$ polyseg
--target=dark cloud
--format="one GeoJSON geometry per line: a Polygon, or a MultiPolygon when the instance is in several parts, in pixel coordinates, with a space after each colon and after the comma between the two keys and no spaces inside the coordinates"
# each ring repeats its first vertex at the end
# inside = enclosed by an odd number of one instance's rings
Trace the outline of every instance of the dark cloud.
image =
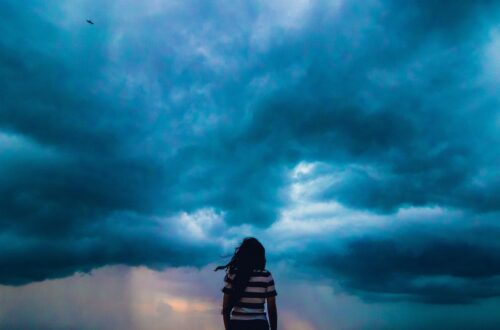
{"type": "MultiPolygon", "coordinates": [[[[184,2],[167,9],[142,7],[125,1],[118,6],[104,1],[97,10],[87,1],[73,11],[61,4],[31,1],[21,4],[4,0],[0,5],[0,79],[2,83],[0,117],[0,224],[7,249],[0,254],[2,269],[1,283],[16,284],[62,276],[112,263],[149,266],[199,264],[220,252],[218,246],[179,237],[173,227],[158,234],[156,217],[167,219],[179,212],[191,212],[208,207],[224,213],[227,226],[246,224],[264,228],[276,221],[281,208],[287,205],[286,187],[288,172],[301,161],[320,161],[343,173],[342,179],[314,196],[319,200],[335,200],[347,206],[375,213],[391,213],[404,206],[436,205],[466,210],[474,214],[493,214],[499,209],[498,153],[492,146],[497,145],[498,94],[485,78],[481,49],[489,42],[488,33],[498,19],[498,4],[485,1],[345,2],[335,9],[325,3],[314,3],[307,13],[287,24],[261,17],[268,8],[262,5],[184,2]],[[92,15],[95,27],[84,23],[92,15]]],[[[428,247],[415,256],[389,239],[352,243],[348,254],[332,256],[332,266],[344,266],[347,286],[369,291],[357,273],[366,270],[347,257],[374,260],[365,265],[377,270],[384,261],[364,251],[382,249],[392,266],[370,282],[378,293],[387,289],[387,277],[397,274],[392,290],[424,301],[457,300],[452,282],[442,289],[442,297],[432,297],[431,286],[415,288],[413,275],[405,282],[397,267],[411,274],[435,275],[428,264],[445,258],[439,251],[454,258],[469,251],[468,261],[481,260],[496,269],[498,261],[482,247],[460,241],[440,242],[429,238],[428,247]]],[[[488,296],[481,289],[486,283],[459,271],[458,264],[443,263],[443,275],[460,277],[471,291],[466,301],[488,296]]],[[[495,269],[484,280],[497,274],[495,269]]]]}
{"type": "Polygon", "coordinates": [[[360,296],[369,301],[394,301],[409,300],[419,302],[438,304],[469,304],[485,298],[499,297],[500,293],[500,247],[495,239],[500,235],[497,228],[470,229],[466,233],[440,226],[423,229],[409,227],[390,236],[381,234],[377,235],[371,234],[364,237],[352,237],[344,241],[341,248],[334,250],[322,247],[312,259],[315,265],[334,274],[339,280],[343,288],[360,296]],[[443,231],[453,235],[443,235],[443,231]]]}
{"type": "MultiPolygon", "coordinates": [[[[76,272],[88,273],[102,265],[121,264],[132,266],[146,265],[154,269],[162,269],[169,266],[181,266],[186,265],[201,266],[206,264],[208,260],[214,260],[220,251],[217,245],[211,242],[189,241],[183,238],[182,228],[177,228],[171,223],[150,219],[126,212],[121,212],[105,218],[92,219],[80,222],[78,230],[74,229],[71,234],[66,233],[45,238],[39,232],[29,235],[17,236],[7,231],[0,241],[4,247],[0,255],[0,261],[4,270],[0,276],[0,282],[4,284],[19,285],[51,278],[58,278],[71,275],[76,272]]],[[[57,228],[53,224],[51,228],[57,232],[57,228]]]]}
{"type": "MultiPolygon", "coordinates": [[[[297,56],[287,55],[282,61],[302,62],[303,75],[299,82],[288,86],[264,101],[255,112],[244,136],[253,143],[269,143],[274,147],[276,158],[285,155],[288,161],[305,160],[320,160],[347,167],[352,164],[370,167],[380,174],[374,177],[362,169],[347,174],[343,181],[325,190],[320,198],[339,201],[349,206],[384,213],[392,213],[402,206],[441,205],[472,209],[478,212],[497,211],[500,203],[495,193],[499,188],[495,167],[500,155],[487,146],[498,143],[495,120],[499,101],[481,78],[483,58],[472,55],[479,44],[484,44],[486,34],[498,12],[493,5],[473,3],[444,6],[450,10],[442,12],[445,23],[436,19],[442,8],[438,5],[417,2],[360,8],[356,5],[344,7],[337,20],[322,21],[305,32],[304,38],[286,45],[286,50],[297,56]],[[359,24],[359,15],[373,20],[359,30],[349,30],[359,24]],[[448,40],[442,38],[453,33],[461,36],[448,40]],[[304,48],[309,58],[302,58],[304,48]],[[488,7],[489,14],[480,15],[488,7]]],[[[276,56],[283,54],[279,49],[276,56]]]]}

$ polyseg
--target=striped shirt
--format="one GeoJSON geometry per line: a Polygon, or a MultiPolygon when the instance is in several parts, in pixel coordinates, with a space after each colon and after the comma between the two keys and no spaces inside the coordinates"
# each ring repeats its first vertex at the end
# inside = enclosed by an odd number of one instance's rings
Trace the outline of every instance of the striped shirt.
{"type": "MultiPolygon", "coordinates": [[[[271,273],[266,270],[253,270],[247,286],[240,299],[233,308],[230,315],[230,319],[241,320],[267,319],[266,313],[264,307],[266,298],[276,296],[277,294],[274,281],[271,273]]],[[[228,273],[224,279],[225,284],[221,291],[230,295],[233,289],[232,286],[232,282],[235,277],[235,273],[228,273]]]]}

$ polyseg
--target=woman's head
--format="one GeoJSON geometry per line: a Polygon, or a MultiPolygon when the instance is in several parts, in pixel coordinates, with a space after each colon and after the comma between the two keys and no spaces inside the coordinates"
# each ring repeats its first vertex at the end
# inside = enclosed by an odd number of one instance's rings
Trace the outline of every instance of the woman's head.
{"type": "Polygon", "coordinates": [[[244,270],[261,269],[261,270],[265,269],[266,265],[265,248],[256,238],[252,237],[248,237],[243,239],[242,243],[236,248],[231,260],[229,263],[223,266],[219,266],[214,270],[225,269],[231,271],[237,269],[244,270]]]}
{"type": "Polygon", "coordinates": [[[256,238],[252,237],[248,237],[243,240],[241,244],[235,251],[235,266],[242,269],[265,269],[266,264],[265,251],[264,247],[256,238]]]}

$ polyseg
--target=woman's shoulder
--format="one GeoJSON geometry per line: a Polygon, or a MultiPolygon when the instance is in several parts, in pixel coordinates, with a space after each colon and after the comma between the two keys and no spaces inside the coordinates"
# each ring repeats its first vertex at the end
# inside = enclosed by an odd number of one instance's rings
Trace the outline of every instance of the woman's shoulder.
{"type": "Polygon", "coordinates": [[[271,272],[267,269],[256,269],[255,268],[254,273],[256,273],[262,276],[271,276],[271,272]]]}
{"type": "MultiPolygon", "coordinates": [[[[252,271],[252,275],[255,276],[272,276],[271,271],[267,269],[253,269],[252,271]]],[[[226,275],[230,277],[234,277],[236,274],[237,273],[237,269],[230,269],[232,270],[227,270],[226,275]]]]}

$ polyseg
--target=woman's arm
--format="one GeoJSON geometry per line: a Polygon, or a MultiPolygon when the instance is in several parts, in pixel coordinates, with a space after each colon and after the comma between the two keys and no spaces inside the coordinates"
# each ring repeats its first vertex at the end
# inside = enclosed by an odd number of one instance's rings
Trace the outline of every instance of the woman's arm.
{"type": "Polygon", "coordinates": [[[273,330],[277,330],[277,321],[278,315],[277,317],[276,297],[274,296],[272,297],[268,297],[267,300],[267,308],[270,324],[270,329],[273,330]]]}
{"type": "Polygon", "coordinates": [[[228,310],[230,294],[224,293],[223,297],[222,310],[221,312],[223,316],[224,326],[226,330],[230,329],[229,328],[230,310],[228,310]]]}

